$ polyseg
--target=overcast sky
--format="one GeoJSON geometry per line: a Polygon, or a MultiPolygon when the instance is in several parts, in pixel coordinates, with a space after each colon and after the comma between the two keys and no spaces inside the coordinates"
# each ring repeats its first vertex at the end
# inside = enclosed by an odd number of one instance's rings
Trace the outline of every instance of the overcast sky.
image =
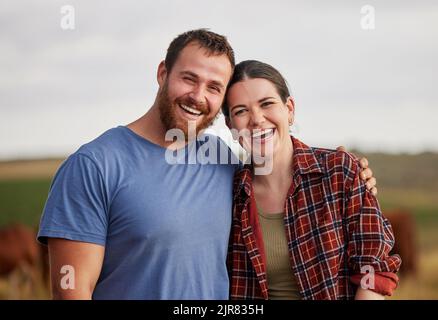
{"type": "MultiPolygon", "coordinates": [[[[417,152],[427,150],[438,151],[438,138],[436,124],[438,117],[438,1],[251,1],[247,0],[195,1],[26,1],[3,0],[0,10],[0,159],[66,155],[111,127],[128,123],[144,114],[153,102],[157,89],[156,70],[171,40],[180,33],[195,28],[205,27],[227,36],[235,50],[237,61],[255,59],[270,63],[281,71],[287,80],[296,101],[296,118],[295,135],[309,145],[331,147],[339,145],[391,152],[417,152]],[[65,30],[60,26],[63,5],[72,5],[75,10],[75,30],[65,30]],[[375,29],[362,29],[365,14],[360,10],[366,4],[375,8],[375,29]]],[[[223,119],[218,119],[216,126],[223,127],[223,119]]]]}

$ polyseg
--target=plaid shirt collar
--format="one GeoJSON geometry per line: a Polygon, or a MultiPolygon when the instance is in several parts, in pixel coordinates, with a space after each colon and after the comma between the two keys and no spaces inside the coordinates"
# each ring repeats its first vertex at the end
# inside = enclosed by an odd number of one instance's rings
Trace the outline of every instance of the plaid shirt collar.
{"type": "MultiPolygon", "coordinates": [[[[318,160],[312,148],[308,146],[299,140],[291,136],[291,138],[293,145],[293,189],[296,190],[296,188],[301,182],[301,175],[316,174],[321,174],[325,173],[325,170],[318,160]]],[[[251,197],[252,187],[252,178],[253,166],[250,164],[246,164],[240,172],[238,177],[241,184],[237,187],[244,192],[248,198],[251,197]]]]}

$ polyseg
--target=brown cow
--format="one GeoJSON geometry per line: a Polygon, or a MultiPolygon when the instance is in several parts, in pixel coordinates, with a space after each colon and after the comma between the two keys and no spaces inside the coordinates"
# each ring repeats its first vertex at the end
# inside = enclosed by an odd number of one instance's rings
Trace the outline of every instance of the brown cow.
{"type": "Polygon", "coordinates": [[[395,238],[395,244],[391,254],[399,254],[402,260],[402,264],[400,270],[400,275],[416,275],[417,271],[418,257],[418,248],[416,240],[416,226],[414,217],[411,213],[403,210],[394,210],[392,211],[385,212],[385,215],[391,223],[395,238]]]}
{"type": "Polygon", "coordinates": [[[27,226],[20,224],[14,224],[0,228],[0,277],[6,277],[10,279],[11,287],[10,298],[17,298],[19,295],[20,287],[22,283],[32,288],[28,290],[34,290],[38,282],[47,287],[48,272],[47,249],[36,242],[36,232],[27,226]]]}

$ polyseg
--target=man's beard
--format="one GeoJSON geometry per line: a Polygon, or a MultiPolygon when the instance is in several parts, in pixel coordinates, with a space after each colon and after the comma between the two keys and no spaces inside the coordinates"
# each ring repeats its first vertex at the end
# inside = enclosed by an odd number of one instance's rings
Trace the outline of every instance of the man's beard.
{"type": "Polygon", "coordinates": [[[203,112],[202,120],[196,127],[195,138],[199,133],[201,131],[210,126],[215,119],[216,115],[209,115],[209,109],[206,105],[202,105],[198,104],[194,101],[188,97],[176,99],[174,103],[172,103],[169,97],[168,92],[168,85],[167,80],[163,87],[159,92],[157,101],[160,114],[160,118],[164,126],[166,131],[173,129],[179,129],[183,131],[186,141],[188,141],[189,137],[188,127],[189,125],[189,121],[184,119],[178,119],[178,116],[176,114],[176,108],[180,108],[179,104],[187,105],[188,106],[192,106],[199,110],[203,112]]]}

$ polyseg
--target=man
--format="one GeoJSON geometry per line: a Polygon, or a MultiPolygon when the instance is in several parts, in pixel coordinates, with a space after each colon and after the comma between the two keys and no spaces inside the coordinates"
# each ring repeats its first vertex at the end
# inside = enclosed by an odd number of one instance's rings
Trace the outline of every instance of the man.
{"type": "MultiPolygon", "coordinates": [[[[158,67],[157,78],[159,90],[154,104],[144,116],[125,127],[121,126],[109,130],[93,141],[84,145],[64,162],[54,178],[42,218],[38,239],[49,246],[53,297],[67,299],[229,299],[229,284],[226,265],[227,247],[231,223],[232,195],[232,179],[238,164],[221,164],[184,161],[179,164],[170,164],[166,159],[167,149],[188,151],[182,160],[190,160],[191,150],[198,150],[202,143],[190,140],[189,123],[194,124],[197,132],[209,126],[219,112],[234,66],[234,53],[226,38],[202,29],[187,32],[174,39],[168,49],[166,58],[158,67]],[[180,129],[185,139],[174,142],[165,140],[166,134],[170,129],[180,129]]],[[[221,140],[205,139],[221,153],[231,151],[221,140]]],[[[363,173],[370,178],[372,172],[368,170],[363,173]]],[[[373,185],[375,180],[368,180],[373,185]]]]}

